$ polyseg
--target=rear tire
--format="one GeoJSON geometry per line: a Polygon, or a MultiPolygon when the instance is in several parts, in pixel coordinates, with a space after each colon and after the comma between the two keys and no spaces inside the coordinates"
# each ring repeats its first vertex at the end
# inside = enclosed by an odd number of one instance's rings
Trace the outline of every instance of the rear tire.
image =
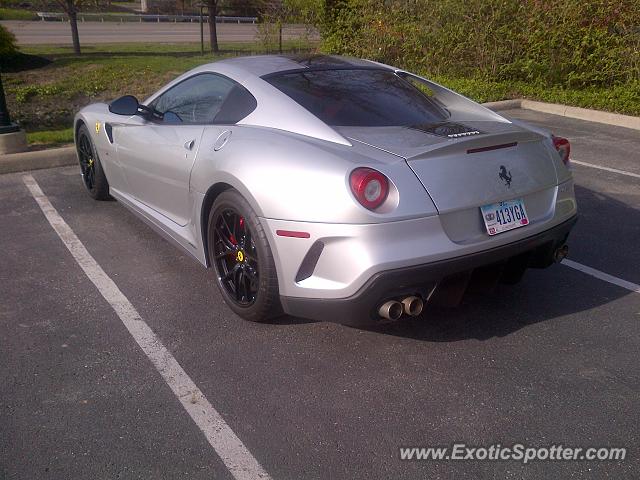
{"type": "Polygon", "coordinates": [[[76,146],[84,185],[91,197],[96,200],[107,200],[110,198],[109,193],[109,184],[102,168],[100,160],[86,125],[82,124],[78,130],[76,142],[76,146]]]}
{"type": "Polygon", "coordinates": [[[264,230],[257,216],[247,201],[236,190],[227,190],[217,197],[209,213],[207,239],[209,264],[214,267],[218,287],[227,305],[239,316],[252,322],[264,322],[281,315],[277,275],[271,250],[264,230]]]}

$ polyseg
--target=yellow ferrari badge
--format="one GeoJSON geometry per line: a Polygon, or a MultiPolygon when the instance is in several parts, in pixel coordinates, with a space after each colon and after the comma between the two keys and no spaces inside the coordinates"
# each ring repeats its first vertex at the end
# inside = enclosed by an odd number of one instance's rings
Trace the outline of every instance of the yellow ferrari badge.
{"type": "Polygon", "coordinates": [[[96,122],[95,127],[96,134],[97,133],[99,133],[101,125],[100,122],[96,122]]]}
{"type": "Polygon", "coordinates": [[[238,262],[243,262],[244,260],[244,252],[243,254],[242,250],[238,250],[236,258],[238,262]]]}

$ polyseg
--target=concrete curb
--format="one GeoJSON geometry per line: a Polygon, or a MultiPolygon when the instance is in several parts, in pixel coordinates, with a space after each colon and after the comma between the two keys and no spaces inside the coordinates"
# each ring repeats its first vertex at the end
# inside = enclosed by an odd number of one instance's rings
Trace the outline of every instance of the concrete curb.
{"type": "Polygon", "coordinates": [[[78,162],[74,145],[67,147],[37,151],[0,155],[0,174],[55,167],[62,166],[73,165],[78,162]]]}
{"type": "Polygon", "coordinates": [[[483,103],[482,105],[494,111],[506,110],[513,109],[517,109],[521,108],[522,99],[514,99],[512,100],[507,100],[491,102],[483,103]]]}
{"type": "Polygon", "coordinates": [[[569,106],[522,99],[509,100],[485,103],[484,106],[497,111],[518,108],[526,109],[546,113],[593,122],[640,130],[640,117],[625,115],[602,111],[569,106]]]}

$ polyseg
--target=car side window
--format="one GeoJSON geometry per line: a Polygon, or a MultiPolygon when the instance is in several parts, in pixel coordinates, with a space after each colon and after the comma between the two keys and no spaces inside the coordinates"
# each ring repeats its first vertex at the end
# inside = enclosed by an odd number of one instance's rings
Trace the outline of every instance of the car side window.
{"type": "Polygon", "coordinates": [[[215,118],[214,123],[219,124],[235,124],[253,112],[257,106],[257,101],[249,91],[240,84],[236,84],[230,92],[224,102],[215,118]]]}
{"type": "Polygon", "coordinates": [[[211,73],[202,73],[193,76],[179,83],[161,95],[150,105],[164,115],[163,123],[174,124],[180,123],[191,124],[212,124],[215,118],[229,94],[238,84],[232,80],[223,76],[211,73]]]}

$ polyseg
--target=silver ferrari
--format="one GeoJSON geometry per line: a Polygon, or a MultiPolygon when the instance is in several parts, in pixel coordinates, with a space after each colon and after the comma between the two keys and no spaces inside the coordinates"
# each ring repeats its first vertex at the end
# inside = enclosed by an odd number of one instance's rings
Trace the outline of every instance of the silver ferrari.
{"type": "Polygon", "coordinates": [[[567,237],[576,220],[576,204],[569,162],[569,141],[532,127],[506,118],[446,88],[409,72],[371,61],[335,56],[258,56],[228,59],[204,65],[185,73],[142,102],[128,95],[107,104],[97,102],[82,109],[75,117],[75,141],[84,184],[93,199],[115,198],[204,266],[213,267],[220,292],[231,309],[246,320],[263,321],[284,313],[305,318],[353,323],[420,315],[426,302],[455,306],[469,288],[489,290],[498,283],[516,283],[528,267],[546,267],[561,260],[568,253],[567,237]]]}

